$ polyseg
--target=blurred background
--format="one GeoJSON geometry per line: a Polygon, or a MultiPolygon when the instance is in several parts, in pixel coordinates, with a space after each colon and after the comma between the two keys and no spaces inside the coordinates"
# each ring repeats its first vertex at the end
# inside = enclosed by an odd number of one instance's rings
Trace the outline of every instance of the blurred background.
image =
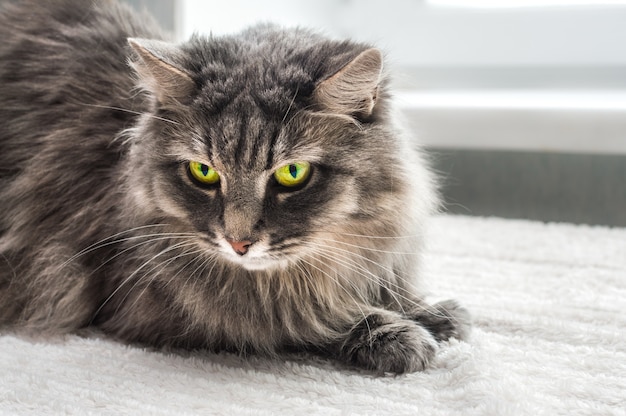
{"type": "Polygon", "coordinates": [[[278,0],[261,2],[250,0],[128,0],[134,7],[151,11],[176,40],[186,39],[194,32],[220,34],[235,32],[257,21],[271,21],[287,26],[313,27],[333,37],[371,42],[385,51],[400,109],[415,133],[416,141],[429,150],[442,179],[442,188],[448,212],[550,221],[626,226],[626,0],[316,0],[278,0]]]}

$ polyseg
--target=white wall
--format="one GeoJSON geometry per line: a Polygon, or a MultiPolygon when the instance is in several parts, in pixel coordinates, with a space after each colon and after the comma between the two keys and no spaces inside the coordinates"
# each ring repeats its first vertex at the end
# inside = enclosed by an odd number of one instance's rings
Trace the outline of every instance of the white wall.
{"type": "Polygon", "coordinates": [[[381,3],[374,0],[362,0],[349,3],[353,7],[343,8],[344,18],[338,20],[343,34],[355,33],[368,40],[379,41],[388,46],[404,64],[444,66],[457,65],[461,66],[554,65],[601,65],[626,64],[626,55],[622,46],[626,43],[626,7],[609,8],[601,7],[500,9],[491,10],[426,7],[415,1],[389,1],[381,11],[371,12],[381,3]]]}
{"type": "Polygon", "coordinates": [[[626,6],[570,7],[534,8],[474,9],[430,6],[422,1],[410,0],[275,0],[271,1],[237,0],[224,1],[180,0],[181,36],[187,37],[194,31],[220,33],[233,32],[259,20],[268,20],[287,25],[301,25],[317,27],[332,35],[373,42],[383,47],[402,65],[448,66],[453,65],[466,66],[487,65],[491,66],[522,65],[626,65],[626,6]]]}
{"type": "MultiPolygon", "coordinates": [[[[417,68],[452,69],[451,76],[461,78],[463,91],[414,90],[401,93],[400,103],[424,144],[442,147],[490,148],[576,152],[626,153],[626,10],[626,6],[594,6],[510,9],[478,9],[433,7],[420,0],[278,0],[261,2],[252,0],[179,0],[180,37],[185,38],[195,31],[219,34],[235,32],[257,21],[272,21],[289,26],[301,25],[315,27],[332,36],[371,42],[384,49],[396,73],[413,76],[411,70],[417,68]],[[464,69],[469,68],[504,68],[530,72],[541,79],[541,68],[578,69],[576,77],[585,77],[584,90],[546,91],[523,90],[521,101],[515,101],[521,91],[479,91],[464,69]],[[606,82],[603,70],[608,68],[615,79],[606,82]],[[552,108],[546,108],[546,98],[551,104],[552,108]]],[[[409,79],[404,85],[419,85],[409,79]]],[[[510,88],[519,88],[512,80],[510,88]]]]}
{"type": "Polygon", "coordinates": [[[288,0],[257,1],[249,0],[231,0],[227,1],[209,0],[179,0],[180,12],[179,37],[188,38],[193,32],[206,33],[212,33],[218,35],[237,32],[250,25],[261,21],[272,22],[287,26],[302,26],[324,28],[329,29],[327,17],[337,5],[337,0],[318,0],[314,1],[288,0]]]}

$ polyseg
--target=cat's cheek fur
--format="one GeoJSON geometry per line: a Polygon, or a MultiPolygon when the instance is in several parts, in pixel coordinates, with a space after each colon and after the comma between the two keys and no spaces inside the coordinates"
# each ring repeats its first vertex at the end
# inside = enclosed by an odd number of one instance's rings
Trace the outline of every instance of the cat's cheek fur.
{"type": "MultiPolygon", "coordinates": [[[[333,214],[339,217],[343,217],[347,218],[351,216],[359,213],[359,202],[356,179],[354,178],[343,178],[341,185],[341,190],[334,193],[335,197],[332,202],[332,207],[327,210],[328,214],[333,214]]],[[[335,219],[331,219],[331,221],[335,221],[335,219]]]]}
{"type": "Polygon", "coordinates": [[[130,192],[127,195],[127,207],[138,213],[142,212],[147,218],[154,217],[155,213],[160,212],[160,217],[166,216],[186,220],[188,217],[188,212],[174,200],[173,196],[179,193],[179,191],[172,192],[168,183],[171,181],[162,179],[163,174],[155,167],[143,166],[140,161],[129,163],[126,175],[130,192]]]}
{"type": "Polygon", "coordinates": [[[189,211],[186,210],[172,198],[172,193],[157,184],[153,186],[152,196],[153,194],[152,202],[154,206],[169,216],[179,219],[188,221],[189,211]]]}

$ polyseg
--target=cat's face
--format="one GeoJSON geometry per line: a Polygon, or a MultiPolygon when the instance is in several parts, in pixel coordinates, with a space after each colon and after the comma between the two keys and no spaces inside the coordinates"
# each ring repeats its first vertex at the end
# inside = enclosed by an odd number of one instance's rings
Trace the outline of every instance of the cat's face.
{"type": "Polygon", "coordinates": [[[351,163],[345,163],[351,155],[339,146],[323,146],[328,133],[315,128],[312,122],[304,129],[301,123],[293,122],[288,127],[280,127],[276,121],[267,119],[264,115],[248,113],[249,117],[233,119],[229,117],[209,118],[205,131],[199,132],[203,138],[197,147],[189,146],[184,154],[179,154],[179,163],[171,165],[169,173],[159,185],[169,202],[164,208],[171,207],[170,214],[185,217],[198,232],[209,251],[215,251],[225,258],[250,269],[264,268],[282,264],[290,259],[302,256],[307,238],[358,213],[359,192],[356,188],[351,163]]]}
{"type": "Polygon", "coordinates": [[[155,206],[192,227],[204,249],[248,269],[261,269],[282,266],[314,251],[330,233],[368,233],[363,224],[370,215],[387,215],[376,206],[380,198],[394,192],[401,183],[397,178],[394,185],[393,165],[381,154],[384,146],[377,137],[371,138],[375,131],[364,131],[348,120],[331,116],[302,112],[286,123],[250,108],[244,117],[239,117],[241,110],[209,116],[199,111],[205,118],[203,122],[179,127],[176,135],[161,134],[157,148],[167,156],[154,157],[158,164],[152,165],[151,190],[155,206]]]}
{"type": "Polygon", "coordinates": [[[280,267],[323,249],[331,236],[354,234],[387,234],[383,228],[393,222],[387,219],[393,206],[392,195],[400,191],[403,185],[403,174],[397,172],[396,151],[374,109],[380,73],[379,58],[357,54],[328,83],[313,79],[292,83],[273,76],[250,79],[259,69],[258,64],[241,65],[231,72],[221,72],[221,79],[188,86],[194,98],[184,103],[166,96],[160,98],[158,117],[146,116],[133,155],[138,172],[146,179],[142,196],[149,206],[184,224],[180,231],[193,230],[201,247],[209,254],[251,270],[280,267]],[[326,87],[332,96],[337,80],[345,83],[355,76],[352,72],[376,78],[375,83],[353,87],[361,92],[359,96],[327,98],[321,94],[326,87]],[[350,108],[341,108],[340,98],[356,101],[350,108]],[[238,76],[247,79],[243,85],[238,76]]]}

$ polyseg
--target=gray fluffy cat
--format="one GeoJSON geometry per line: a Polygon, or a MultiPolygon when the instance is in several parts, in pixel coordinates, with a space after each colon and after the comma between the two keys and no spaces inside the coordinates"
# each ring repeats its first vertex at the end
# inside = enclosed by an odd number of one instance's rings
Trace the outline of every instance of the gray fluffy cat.
{"type": "Polygon", "coordinates": [[[259,26],[232,37],[194,37],[183,44],[165,43],[151,22],[110,1],[53,0],[9,3],[0,19],[0,325],[54,333],[94,326],[116,338],[148,345],[275,355],[285,351],[308,351],[377,373],[402,373],[424,369],[435,354],[437,342],[453,337],[463,339],[469,331],[468,313],[451,300],[430,306],[412,286],[417,270],[424,221],[437,204],[432,175],[392,119],[381,53],[365,44],[329,40],[308,31],[259,26]]]}

